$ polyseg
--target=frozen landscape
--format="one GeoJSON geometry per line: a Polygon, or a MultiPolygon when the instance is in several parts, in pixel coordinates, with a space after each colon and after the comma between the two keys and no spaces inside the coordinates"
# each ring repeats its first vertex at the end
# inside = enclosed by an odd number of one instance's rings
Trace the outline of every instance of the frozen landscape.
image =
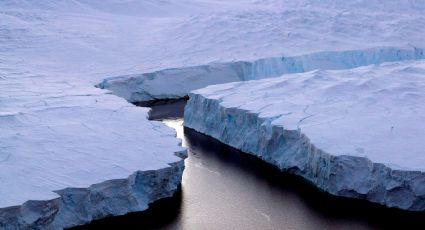
{"type": "Polygon", "coordinates": [[[184,166],[185,151],[175,137],[175,132],[161,123],[147,120],[148,109],[138,108],[117,97],[90,86],[84,87],[56,77],[42,77],[19,71],[10,71],[0,79],[1,92],[0,97],[1,108],[0,119],[0,182],[0,229],[59,229],[87,223],[94,219],[147,209],[149,203],[161,198],[171,196],[179,187],[184,166]]]}
{"type": "MultiPolygon", "coordinates": [[[[46,227],[58,229],[86,223],[94,219],[144,210],[150,202],[174,194],[181,180],[184,152],[173,130],[160,123],[147,120],[148,109],[137,108],[127,102],[185,97],[192,90],[214,84],[284,76],[260,83],[264,87],[240,100],[253,97],[259,103],[283,103],[286,96],[303,97],[300,93],[287,95],[275,87],[277,94],[274,102],[259,99],[274,81],[285,89],[285,74],[293,82],[310,77],[311,81],[294,83],[294,92],[305,84],[314,96],[326,94],[324,87],[334,86],[332,96],[338,95],[340,87],[359,90],[361,82],[376,78],[379,83],[364,86],[362,90],[375,90],[377,95],[399,96],[398,100],[384,102],[391,108],[374,107],[363,117],[355,117],[356,110],[347,112],[342,101],[332,105],[323,98],[308,98],[290,107],[301,116],[306,115],[296,107],[315,100],[333,108],[328,111],[334,117],[340,109],[356,119],[368,119],[367,114],[380,121],[372,124],[377,129],[365,129],[347,118],[309,129],[303,127],[302,131],[314,145],[330,154],[356,154],[372,168],[381,163],[402,181],[419,182],[413,175],[421,175],[421,108],[420,76],[423,72],[425,21],[425,0],[390,1],[370,0],[343,1],[283,0],[103,0],[0,0],[0,183],[0,229],[46,227]],[[355,143],[341,142],[337,147],[324,140],[315,139],[314,129],[332,130],[337,127],[357,130],[350,134],[357,137],[362,130],[368,132],[355,143]],[[404,153],[384,155],[378,153],[380,147],[404,153]],[[378,119],[386,116],[395,119],[388,123],[378,119]],[[367,139],[379,134],[379,142],[367,139]],[[394,127],[388,133],[387,125],[392,122],[394,127]],[[313,87],[322,82],[323,86],[314,91],[313,87]],[[336,82],[326,84],[328,78],[336,82]],[[411,116],[418,121],[408,120],[411,116]]],[[[410,210],[424,209],[419,203],[421,183],[410,186],[408,200],[390,200],[402,196],[372,196],[369,185],[355,184],[352,190],[326,186],[317,180],[318,186],[336,195],[359,197],[410,210]]],[[[202,131],[216,132],[226,126],[220,125],[211,131],[212,120],[204,121],[204,126],[192,116],[187,125],[202,131]]],[[[355,91],[338,98],[354,105],[361,112],[363,103],[356,104],[355,91]]],[[[381,191],[406,192],[395,182],[381,191]]],[[[235,90],[225,89],[236,94],[250,93],[240,91],[246,85],[235,82],[235,90]]],[[[193,94],[192,102],[200,106],[204,94],[193,94]]],[[[330,141],[345,141],[344,136],[328,136],[330,141]]],[[[216,92],[212,99],[222,96],[211,87],[199,92],[216,92]]],[[[371,98],[370,103],[378,103],[370,91],[362,99],[371,98]]],[[[284,121],[285,125],[302,118],[293,113],[293,120],[284,121]]],[[[319,122],[320,117],[312,117],[302,122],[319,122]]],[[[284,112],[281,107],[271,110],[277,115],[284,112]]],[[[307,112],[323,110],[312,105],[307,112]]],[[[263,106],[249,108],[261,113],[263,106]]],[[[236,106],[237,100],[229,100],[229,105],[236,106]]],[[[367,170],[361,175],[358,179],[367,178],[367,170]]]]}
{"type": "Polygon", "coordinates": [[[314,71],[306,73],[288,75],[278,78],[210,86],[192,92],[185,110],[184,125],[213,137],[233,147],[257,156],[281,169],[301,176],[322,189],[334,195],[361,198],[389,206],[408,210],[421,211],[425,210],[425,176],[424,167],[425,161],[423,136],[425,136],[425,107],[423,102],[425,98],[425,61],[419,62],[389,63],[340,71],[314,71]]]}

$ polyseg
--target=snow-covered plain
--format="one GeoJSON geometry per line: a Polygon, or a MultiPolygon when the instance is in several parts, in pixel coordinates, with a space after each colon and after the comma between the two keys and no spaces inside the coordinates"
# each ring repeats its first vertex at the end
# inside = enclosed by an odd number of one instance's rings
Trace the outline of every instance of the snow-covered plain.
{"type": "MultiPolygon", "coordinates": [[[[108,78],[98,85],[102,88],[108,89],[130,101],[148,100],[166,98],[176,98],[186,95],[191,90],[209,85],[244,80],[278,76],[282,74],[309,71],[315,69],[344,69],[384,62],[424,58],[423,49],[425,45],[423,37],[425,33],[424,1],[400,1],[396,0],[384,1],[372,1],[358,0],[354,1],[332,0],[320,1],[300,0],[294,1],[240,1],[238,9],[230,8],[222,11],[188,17],[163,31],[168,42],[152,44],[152,48],[158,45],[161,49],[156,52],[166,55],[167,59],[161,59],[152,70],[138,71],[134,74],[108,78]]],[[[143,60],[142,63],[149,63],[156,58],[150,60],[143,60]]]]}
{"type": "Polygon", "coordinates": [[[329,71],[320,70],[299,74],[290,74],[283,77],[209,86],[190,93],[190,98],[185,110],[184,125],[206,134],[243,151],[257,156],[283,170],[302,176],[320,188],[335,195],[365,199],[392,207],[410,210],[421,211],[425,210],[425,103],[425,61],[418,62],[398,62],[357,68],[349,70],[329,71]]]}
{"type": "MultiPolygon", "coordinates": [[[[177,174],[167,174],[170,185],[160,184],[158,188],[166,187],[163,192],[171,195],[181,173],[182,160],[173,154],[180,151],[172,132],[159,123],[152,123],[146,120],[146,110],[134,108],[105,90],[95,89],[95,85],[108,89],[130,101],[183,96],[193,89],[215,83],[277,76],[284,73],[302,72],[314,69],[342,69],[391,61],[422,59],[424,44],[425,4],[423,0],[390,1],[370,0],[328,0],[324,1],[296,0],[125,0],[0,0],[0,182],[0,227],[31,226],[52,224],[53,228],[86,222],[93,218],[145,209],[147,203],[163,195],[151,196],[148,202],[139,202],[139,206],[125,205],[110,210],[99,205],[104,212],[97,213],[91,208],[80,212],[83,216],[64,217],[68,222],[52,218],[66,211],[54,207],[70,207],[78,203],[93,208],[98,207],[85,202],[77,202],[57,203],[58,194],[54,190],[74,192],[66,187],[81,187],[85,191],[98,191],[102,188],[87,186],[117,179],[129,181],[144,170],[172,168],[177,174]],[[23,202],[27,200],[46,200],[42,202],[23,202]],[[179,166],[167,166],[174,161],[179,166]]],[[[118,193],[106,189],[111,196],[118,193]]]]}

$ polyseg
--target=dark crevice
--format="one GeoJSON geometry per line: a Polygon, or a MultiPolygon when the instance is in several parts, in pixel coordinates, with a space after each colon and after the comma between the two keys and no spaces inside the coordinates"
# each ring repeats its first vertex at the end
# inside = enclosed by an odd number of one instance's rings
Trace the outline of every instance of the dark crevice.
{"type": "Polygon", "coordinates": [[[188,99],[188,97],[182,97],[184,98],[174,99],[169,99],[157,100],[140,102],[132,103],[138,106],[145,107],[150,107],[151,109],[150,113],[149,114],[149,119],[152,120],[161,120],[167,118],[167,119],[176,118],[182,118],[184,114],[184,108],[188,99]],[[166,109],[163,108],[166,107],[166,109]]]}
{"type": "MultiPolygon", "coordinates": [[[[189,98],[188,96],[185,96],[180,98],[174,99],[161,99],[145,101],[136,102],[132,103],[137,106],[144,107],[151,107],[164,105],[168,105],[176,103],[180,101],[182,101],[186,102],[189,98]]],[[[168,118],[164,116],[162,119],[168,118]]]]}

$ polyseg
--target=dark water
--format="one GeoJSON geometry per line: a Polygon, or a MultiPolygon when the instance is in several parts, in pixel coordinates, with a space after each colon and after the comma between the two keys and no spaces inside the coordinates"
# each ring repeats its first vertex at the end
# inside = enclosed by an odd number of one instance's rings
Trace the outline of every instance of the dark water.
{"type": "Polygon", "coordinates": [[[176,129],[179,137],[183,138],[183,143],[189,150],[189,157],[185,160],[186,167],[183,178],[181,190],[173,197],[156,202],[146,211],[95,221],[91,224],[75,229],[232,229],[362,229],[425,229],[425,213],[414,213],[391,209],[359,200],[338,198],[325,194],[298,177],[284,173],[256,158],[224,145],[213,139],[189,129],[183,129],[181,117],[185,101],[179,101],[173,104],[153,105],[152,118],[157,119],[162,119],[164,123],[176,129]]]}

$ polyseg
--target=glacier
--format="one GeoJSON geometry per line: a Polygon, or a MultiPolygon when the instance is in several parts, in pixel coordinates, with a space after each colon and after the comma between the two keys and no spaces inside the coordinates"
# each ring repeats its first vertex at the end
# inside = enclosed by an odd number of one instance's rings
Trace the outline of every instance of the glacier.
{"type": "Polygon", "coordinates": [[[190,92],[184,115],[184,126],[213,137],[226,144],[258,157],[282,170],[301,176],[319,188],[333,195],[364,199],[391,207],[414,211],[425,211],[425,145],[423,141],[425,126],[425,91],[425,61],[383,63],[378,66],[369,66],[346,70],[319,70],[298,74],[289,74],[282,77],[214,85],[190,92]]]}
{"type": "Polygon", "coordinates": [[[140,51],[149,53],[149,58],[141,58],[137,69],[132,69],[131,74],[114,74],[95,83],[98,87],[109,90],[131,102],[161,99],[180,98],[186,96],[192,90],[215,84],[279,76],[288,73],[304,72],[316,69],[347,69],[362,66],[394,61],[423,59],[423,51],[425,44],[423,39],[425,18],[423,13],[425,4],[420,1],[369,1],[360,0],[352,2],[337,0],[316,1],[306,0],[288,1],[262,0],[258,1],[236,1],[226,2],[225,11],[217,10],[222,7],[211,7],[212,11],[201,15],[193,15],[173,25],[161,24],[163,34],[148,35],[157,39],[149,46],[140,51]],[[162,39],[167,42],[156,42],[162,39]],[[157,59],[158,53],[162,56],[157,59]]]}
{"type": "Polygon", "coordinates": [[[0,152],[0,229],[35,228],[59,229],[86,223],[94,219],[146,209],[149,203],[173,193],[181,180],[184,152],[173,132],[161,124],[147,120],[148,110],[134,107],[118,96],[130,101],[175,98],[186,95],[189,91],[212,84],[265,78],[319,69],[344,69],[406,60],[413,66],[423,58],[425,26],[424,5],[422,0],[395,1],[367,0],[350,1],[336,0],[317,1],[311,0],[236,0],[232,1],[214,0],[128,0],[124,1],[108,0],[99,1],[91,0],[0,0],[0,152]],[[95,89],[95,85],[106,90],[95,89]]]}
{"type": "Polygon", "coordinates": [[[214,63],[198,66],[166,69],[154,72],[113,77],[104,79],[97,87],[110,90],[116,95],[124,98],[130,102],[150,101],[161,99],[175,99],[187,96],[190,91],[211,85],[232,82],[267,78],[280,76],[283,74],[307,72],[316,69],[347,69],[369,65],[374,65],[386,62],[390,62],[406,60],[420,60],[425,58],[424,49],[414,47],[405,49],[392,47],[381,47],[364,50],[331,51],[314,53],[298,56],[268,58],[264,58],[253,61],[241,61],[225,63],[214,63]]]}

